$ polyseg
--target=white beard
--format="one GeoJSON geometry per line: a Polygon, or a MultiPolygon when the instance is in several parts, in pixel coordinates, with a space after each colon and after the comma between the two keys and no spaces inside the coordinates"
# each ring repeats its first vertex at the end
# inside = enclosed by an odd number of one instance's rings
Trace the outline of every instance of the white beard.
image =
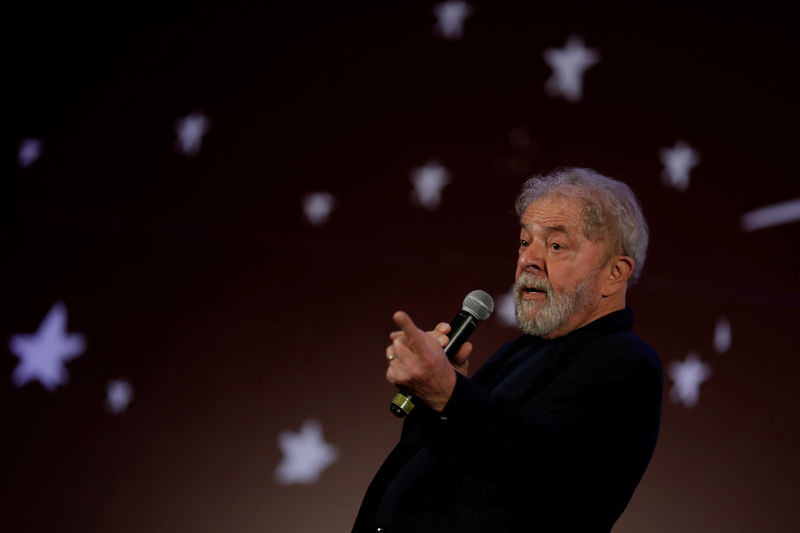
{"type": "Polygon", "coordinates": [[[591,280],[595,273],[591,273],[569,290],[557,296],[547,278],[540,278],[526,272],[521,275],[517,281],[514,293],[514,302],[517,321],[523,332],[529,335],[540,336],[545,336],[565,326],[571,317],[583,308],[590,300],[589,286],[591,280]],[[545,292],[547,297],[545,302],[523,300],[522,297],[525,287],[532,287],[545,292]]]}

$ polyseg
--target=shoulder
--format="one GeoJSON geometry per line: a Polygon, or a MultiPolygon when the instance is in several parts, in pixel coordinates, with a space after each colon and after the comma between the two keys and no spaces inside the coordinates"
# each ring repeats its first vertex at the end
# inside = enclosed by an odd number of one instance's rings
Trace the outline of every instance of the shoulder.
{"type": "Polygon", "coordinates": [[[575,363],[589,373],[598,376],[613,374],[616,380],[628,381],[633,380],[640,383],[647,383],[660,389],[663,379],[663,370],[659,356],[653,348],[641,339],[631,329],[608,334],[591,340],[582,346],[575,355],[575,363]]]}
{"type": "Polygon", "coordinates": [[[592,340],[583,347],[583,351],[588,350],[610,359],[627,359],[660,369],[661,365],[659,357],[653,348],[641,339],[632,330],[625,330],[612,333],[592,340]]]}

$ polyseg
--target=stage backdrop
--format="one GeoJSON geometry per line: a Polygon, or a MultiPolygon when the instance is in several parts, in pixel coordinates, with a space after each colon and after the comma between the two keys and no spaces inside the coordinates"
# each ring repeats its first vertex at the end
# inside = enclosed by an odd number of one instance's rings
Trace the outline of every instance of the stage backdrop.
{"type": "Polygon", "coordinates": [[[91,6],[17,3],[3,15],[3,119],[0,209],[3,253],[0,310],[0,513],[3,532],[339,532],[349,530],[368,482],[399,436],[401,422],[390,414],[384,355],[394,309],[404,309],[424,328],[452,318],[468,291],[480,288],[494,295],[499,310],[473,335],[475,369],[502,343],[517,335],[509,305],[518,237],[512,202],[526,177],[562,166],[586,166],[626,182],[639,196],[651,228],[651,244],[642,279],[629,293],[639,335],[658,351],[665,367],[664,421],[653,461],[615,532],[794,531],[798,466],[800,206],[797,163],[798,39],[793,17],[759,4],[742,9],[590,9],[559,3],[474,1],[386,1],[362,9],[341,4],[205,2],[91,6]]]}

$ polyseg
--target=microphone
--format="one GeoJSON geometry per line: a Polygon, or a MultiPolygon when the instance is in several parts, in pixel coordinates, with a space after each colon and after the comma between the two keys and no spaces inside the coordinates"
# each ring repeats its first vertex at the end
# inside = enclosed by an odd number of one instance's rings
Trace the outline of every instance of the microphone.
{"type": "MultiPolygon", "coordinates": [[[[489,318],[494,310],[494,300],[487,292],[480,290],[474,290],[467,295],[463,301],[462,308],[450,323],[451,329],[448,343],[443,350],[451,361],[464,343],[476,328],[479,323],[489,318]]],[[[413,396],[399,391],[393,399],[390,405],[391,412],[401,419],[410,413],[414,409],[413,396]]]]}

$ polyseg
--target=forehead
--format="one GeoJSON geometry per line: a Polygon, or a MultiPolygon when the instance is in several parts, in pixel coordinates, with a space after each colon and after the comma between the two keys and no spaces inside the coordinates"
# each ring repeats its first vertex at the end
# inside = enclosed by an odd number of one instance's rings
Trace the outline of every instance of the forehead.
{"type": "Polygon", "coordinates": [[[572,233],[580,233],[580,226],[582,218],[583,204],[581,200],[560,194],[551,194],[534,200],[524,212],[520,221],[522,228],[532,230],[539,230],[562,231],[572,233]]]}

